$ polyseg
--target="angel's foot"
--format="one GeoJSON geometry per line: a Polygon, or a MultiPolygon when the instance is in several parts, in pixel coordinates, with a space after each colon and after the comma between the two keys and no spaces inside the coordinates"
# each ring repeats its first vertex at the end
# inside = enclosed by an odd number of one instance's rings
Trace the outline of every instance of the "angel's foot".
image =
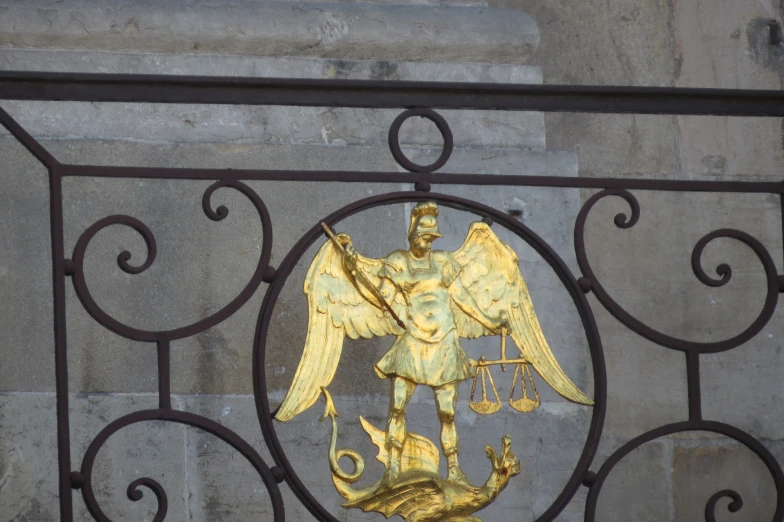
{"type": "Polygon", "coordinates": [[[402,449],[393,446],[389,448],[389,460],[383,477],[380,484],[379,489],[388,489],[392,487],[397,483],[400,470],[400,464],[402,449]]]}
{"type": "Polygon", "coordinates": [[[387,469],[384,474],[377,490],[381,490],[390,489],[395,486],[398,480],[398,470],[387,469]]]}
{"type": "Polygon", "coordinates": [[[465,487],[470,488],[474,487],[472,483],[468,480],[466,476],[461,469],[457,466],[449,466],[448,471],[447,481],[454,484],[465,487]]]}

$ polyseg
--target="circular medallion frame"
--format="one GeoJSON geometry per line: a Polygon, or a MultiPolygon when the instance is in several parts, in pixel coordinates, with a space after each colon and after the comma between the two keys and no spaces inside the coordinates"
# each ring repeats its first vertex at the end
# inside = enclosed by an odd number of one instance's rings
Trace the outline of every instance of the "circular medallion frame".
{"type": "Polygon", "coordinates": [[[297,497],[316,519],[326,522],[339,522],[306,488],[292,467],[277,436],[267,394],[266,359],[266,342],[275,303],[294,268],[310,246],[324,236],[321,221],[332,227],[348,217],[366,210],[397,203],[418,202],[432,200],[440,205],[471,213],[482,219],[497,223],[521,238],[549,264],[569,293],[579,314],[589,348],[594,380],[594,405],[585,444],[572,474],[561,492],[545,512],[537,518],[536,522],[551,521],[564,509],[582,484],[589,485],[593,475],[589,468],[598,448],[606,412],[606,371],[603,351],[597,325],[584,291],[565,263],[549,245],[530,229],[512,217],[481,203],[450,195],[435,193],[395,192],[372,197],[357,201],[338,210],[317,223],[300,238],[277,269],[276,275],[265,295],[258,318],[253,351],[253,375],[255,400],[261,429],[266,443],[277,466],[283,470],[278,476],[287,482],[297,497]]]}

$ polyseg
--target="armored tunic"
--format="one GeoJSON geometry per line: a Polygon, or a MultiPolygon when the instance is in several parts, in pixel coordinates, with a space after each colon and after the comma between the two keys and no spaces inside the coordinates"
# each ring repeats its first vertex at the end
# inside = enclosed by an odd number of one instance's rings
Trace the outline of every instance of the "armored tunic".
{"type": "Polygon", "coordinates": [[[395,251],[386,258],[379,276],[391,280],[406,301],[405,331],[376,365],[375,370],[382,377],[403,377],[416,383],[435,387],[472,378],[475,374],[475,366],[460,345],[452,309],[452,300],[448,289],[462,269],[449,252],[431,251],[422,259],[415,259],[409,251],[395,251]]]}

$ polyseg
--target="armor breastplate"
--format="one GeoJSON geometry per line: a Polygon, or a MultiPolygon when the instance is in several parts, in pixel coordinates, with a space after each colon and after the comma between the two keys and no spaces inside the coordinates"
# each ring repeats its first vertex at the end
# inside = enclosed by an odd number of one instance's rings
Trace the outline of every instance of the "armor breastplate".
{"type": "Polygon", "coordinates": [[[455,328],[454,319],[451,308],[451,297],[442,282],[441,266],[432,259],[432,255],[428,253],[429,261],[424,268],[414,268],[407,255],[408,267],[407,272],[400,281],[402,289],[408,303],[407,312],[408,320],[408,333],[418,339],[430,343],[438,342],[450,331],[455,328]]]}

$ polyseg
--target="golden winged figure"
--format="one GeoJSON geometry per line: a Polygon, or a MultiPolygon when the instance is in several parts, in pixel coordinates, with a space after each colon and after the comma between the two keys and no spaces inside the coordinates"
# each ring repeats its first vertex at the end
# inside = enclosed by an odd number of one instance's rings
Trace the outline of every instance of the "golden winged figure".
{"type": "Polygon", "coordinates": [[[455,252],[432,250],[433,241],[442,236],[438,229],[438,205],[430,201],[417,204],[412,210],[408,234],[409,250],[396,250],[383,259],[367,258],[357,253],[348,235],[340,234],[325,242],[314,258],[304,283],[309,312],[308,332],[303,354],[291,387],[275,415],[278,421],[288,421],[314,404],[336,373],[345,338],[353,339],[392,335],[398,338],[374,368],[378,376],[391,380],[391,397],[385,434],[386,468],[380,489],[393,487],[401,471],[401,458],[407,437],[405,419],[406,406],[417,384],[433,388],[441,430],[441,449],[447,459],[448,483],[472,487],[458,465],[458,438],[454,422],[459,382],[475,377],[479,363],[469,358],[459,340],[499,335],[507,330],[526,361],[560,394],[573,402],[589,405],[594,403],[566,375],[555,358],[540,327],[527,286],[519,269],[517,254],[483,222],[472,223],[462,246],[455,252]]]}

